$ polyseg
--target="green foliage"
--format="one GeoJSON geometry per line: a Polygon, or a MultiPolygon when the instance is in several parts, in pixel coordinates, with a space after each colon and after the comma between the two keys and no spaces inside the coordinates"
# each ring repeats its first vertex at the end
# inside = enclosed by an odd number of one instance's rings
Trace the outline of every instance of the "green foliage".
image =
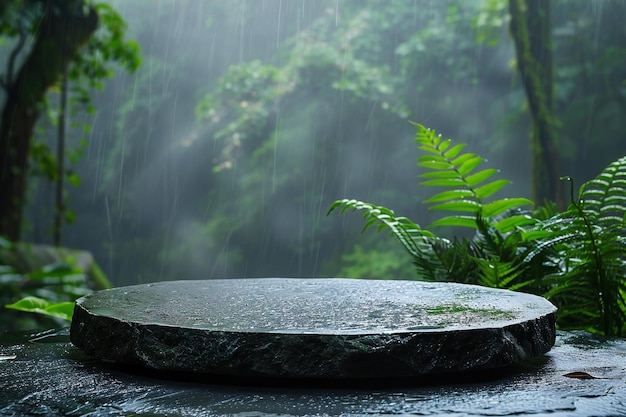
{"type": "Polygon", "coordinates": [[[21,260],[22,255],[17,255],[17,247],[12,242],[0,237],[0,305],[8,309],[24,312],[37,313],[37,316],[3,314],[0,323],[0,329],[8,329],[15,330],[24,328],[55,325],[48,321],[42,320],[41,315],[71,321],[74,303],[76,299],[92,292],[91,288],[111,287],[109,281],[97,270],[91,272],[92,278],[80,268],[72,257],[68,256],[61,260],[50,262],[38,267],[28,267],[29,262],[21,260]]]}
{"type": "Polygon", "coordinates": [[[473,153],[463,153],[464,144],[454,145],[451,140],[444,140],[432,130],[416,125],[418,129],[416,141],[426,155],[418,157],[418,165],[429,170],[419,176],[424,180],[421,185],[443,187],[447,189],[426,200],[434,210],[451,211],[455,214],[433,222],[430,227],[443,226],[459,226],[472,228],[475,232],[474,239],[449,240],[439,237],[404,217],[398,217],[388,208],[350,199],[336,200],[327,211],[363,210],[366,222],[363,231],[377,223],[379,230],[389,230],[411,256],[421,278],[482,284],[486,286],[528,291],[544,295],[556,303],[560,309],[559,325],[564,328],[582,328],[612,336],[626,334],[626,227],[626,156],[613,162],[597,177],[582,186],[579,195],[563,213],[553,214],[554,208],[551,204],[532,213],[521,211],[521,206],[533,203],[526,198],[515,198],[486,201],[509,182],[490,179],[497,171],[493,169],[477,169],[485,160],[473,153]]]}
{"type": "Polygon", "coordinates": [[[383,245],[376,245],[372,250],[357,243],[352,251],[341,256],[341,268],[335,276],[342,277],[373,279],[412,279],[414,274],[414,269],[409,259],[401,252],[393,251],[393,248],[381,247],[383,245]]]}
{"type": "Polygon", "coordinates": [[[472,25],[476,30],[476,42],[480,44],[486,43],[489,46],[494,46],[498,44],[499,40],[499,33],[507,20],[507,2],[502,0],[486,0],[484,3],[484,7],[476,14],[472,20],[472,25]]]}
{"type": "Polygon", "coordinates": [[[73,314],[74,302],[67,302],[53,303],[47,300],[40,298],[31,296],[27,296],[14,303],[5,305],[5,308],[27,312],[41,314],[62,319],[67,321],[71,321],[73,314]]]}
{"type": "MultiPolygon", "coordinates": [[[[623,155],[624,147],[616,144],[614,138],[623,136],[623,126],[619,123],[610,122],[626,110],[626,102],[622,91],[626,77],[626,51],[623,46],[626,35],[626,29],[619,19],[626,13],[626,4],[622,2],[605,2],[595,7],[582,0],[568,0],[560,6],[552,7],[551,14],[552,23],[551,38],[554,54],[554,84],[555,118],[558,128],[559,155],[565,172],[575,170],[583,179],[604,168],[605,161],[612,160],[616,151],[623,155]],[[593,148],[593,158],[588,157],[593,148]],[[601,30],[597,24],[601,20],[601,30]]],[[[476,41],[489,46],[501,46],[510,34],[509,25],[508,0],[484,0],[482,6],[472,18],[472,26],[475,30],[476,41]]],[[[512,121],[514,109],[504,117],[512,121]]]]}
{"type": "MultiPolygon", "coordinates": [[[[7,89],[14,82],[19,65],[24,65],[33,50],[29,50],[31,44],[40,36],[41,24],[44,17],[54,16],[60,20],[71,21],[95,11],[98,17],[98,28],[84,44],[78,45],[78,52],[71,57],[67,70],[68,103],[69,107],[66,117],[72,140],[68,141],[63,158],[67,157],[72,163],[76,163],[87,146],[86,136],[90,133],[91,126],[82,113],[95,114],[95,108],[92,102],[92,96],[95,89],[102,89],[104,80],[114,75],[114,68],[120,68],[133,73],[141,63],[138,44],[134,41],[127,39],[127,25],[120,15],[108,4],[87,0],[57,0],[46,2],[34,0],[13,1],[9,0],[0,5],[0,38],[13,43],[7,62],[0,80],[0,84],[7,89]]],[[[49,127],[57,125],[60,111],[54,104],[63,87],[63,72],[52,74],[51,84],[46,96],[38,103],[38,110],[48,116],[38,126],[29,151],[29,175],[36,177],[40,177],[50,181],[66,181],[75,186],[81,182],[78,174],[70,169],[65,169],[63,173],[58,172],[58,155],[47,142],[51,142],[46,131],[53,131],[49,127]]],[[[47,70],[48,66],[44,64],[34,78],[37,78],[47,70]]],[[[58,39],[51,38],[49,42],[65,42],[62,34],[58,39]]],[[[67,210],[66,220],[71,220],[74,215],[67,210]]]]}
{"type": "Polygon", "coordinates": [[[545,295],[563,307],[560,320],[564,327],[583,327],[593,331],[600,331],[609,336],[626,334],[626,281],[624,277],[626,269],[626,228],[624,224],[626,216],[626,157],[622,157],[608,166],[602,173],[582,186],[577,200],[572,197],[572,203],[564,213],[558,214],[542,223],[542,229],[552,233],[546,238],[541,240],[542,247],[554,247],[562,265],[557,272],[546,276],[545,280],[551,286],[545,295]]]}
{"type": "Polygon", "coordinates": [[[362,202],[361,201],[344,199],[334,202],[329,209],[328,214],[339,207],[341,214],[349,209],[356,210],[364,210],[363,216],[366,221],[363,231],[367,230],[372,225],[378,223],[378,231],[385,229],[389,229],[392,235],[394,235],[409,253],[415,257],[419,257],[420,253],[420,244],[427,242],[427,238],[435,238],[435,236],[430,232],[421,228],[406,217],[396,217],[393,211],[384,207],[362,202]]]}
{"type": "Polygon", "coordinates": [[[264,65],[259,61],[253,61],[245,64],[230,67],[228,71],[219,81],[215,92],[204,97],[197,106],[196,113],[200,120],[210,122],[220,127],[214,135],[214,139],[223,141],[227,144],[223,148],[219,157],[214,160],[214,170],[218,172],[223,169],[233,167],[235,156],[246,139],[266,126],[273,110],[280,98],[291,91],[295,85],[289,79],[290,73],[270,65],[264,65]]]}
{"type": "Polygon", "coordinates": [[[519,226],[531,223],[532,219],[525,215],[508,216],[501,219],[497,217],[508,211],[526,205],[533,205],[532,201],[525,198],[508,198],[496,200],[487,203],[487,199],[510,182],[502,179],[486,182],[499,171],[493,168],[475,171],[485,160],[476,154],[470,153],[461,153],[466,145],[460,144],[453,146],[451,139],[444,140],[432,130],[416,124],[418,130],[416,140],[420,150],[427,154],[418,158],[418,166],[430,169],[419,176],[425,180],[420,185],[442,187],[448,189],[424,201],[428,203],[436,203],[429,208],[433,210],[449,211],[467,213],[444,217],[435,222],[430,226],[463,226],[478,229],[477,218],[482,218],[493,224],[498,231],[507,232],[519,226]]]}
{"type": "MultiPolygon", "coordinates": [[[[136,72],[142,62],[139,44],[135,40],[127,38],[128,27],[126,23],[117,11],[108,4],[93,1],[89,1],[89,5],[95,8],[98,14],[99,24],[98,29],[72,61],[68,73],[68,78],[71,90],[69,101],[71,115],[77,115],[81,110],[93,115],[96,110],[92,101],[93,90],[102,90],[106,79],[115,75],[115,69],[122,69],[130,73],[136,72]]],[[[83,136],[78,142],[79,146],[68,151],[68,157],[75,164],[88,144],[83,136]]],[[[82,133],[87,136],[91,130],[91,125],[87,122],[82,125],[82,133]]],[[[68,172],[68,179],[71,183],[76,184],[76,173],[68,172]]]]}
{"type": "MultiPolygon", "coordinates": [[[[404,212],[416,203],[392,187],[382,187],[373,180],[383,176],[395,184],[413,164],[411,159],[402,160],[407,147],[395,138],[405,137],[410,127],[398,122],[413,114],[422,114],[427,104],[433,125],[442,125],[446,118],[439,113],[471,114],[454,110],[467,105],[476,110],[475,93],[459,95],[454,92],[489,91],[494,67],[503,52],[476,46],[470,18],[482,7],[483,0],[433,2],[426,7],[402,0],[390,0],[382,7],[375,1],[341,2],[336,10],[323,2],[304,2],[283,10],[279,35],[271,30],[255,33],[273,3],[262,6],[255,2],[237,1],[228,7],[219,2],[177,3],[156,7],[149,1],[120,2],[118,7],[137,17],[130,28],[142,44],[145,64],[130,82],[122,79],[119,92],[109,100],[122,100],[113,116],[102,106],[97,120],[116,120],[116,131],[101,149],[108,166],[95,173],[94,194],[107,197],[112,218],[120,219],[120,230],[134,230],[139,239],[113,237],[115,250],[98,256],[114,258],[113,265],[121,261],[128,276],[172,276],[200,273],[208,262],[217,275],[269,274],[334,275],[339,269],[321,271],[326,259],[338,259],[346,248],[334,238],[337,223],[320,221],[325,208],[342,189],[359,196],[357,188],[368,188],[366,200],[382,202],[404,212]],[[166,200],[186,201],[184,214],[147,226],[159,212],[146,216],[134,211],[149,197],[159,193],[146,178],[160,176],[171,164],[186,168],[176,170],[176,181],[184,187],[166,185],[173,176],[165,174],[166,200]],[[169,27],[171,11],[198,17],[193,33],[184,30],[164,41],[154,35],[154,27],[169,27]],[[121,259],[151,256],[147,246],[164,255],[158,262],[128,262],[121,259]],[[189,120],[191,97],[197,98],[196,120],[189,120]],[[177,47],[182,44],[203,45],[195,49],[177,47]],[[349,157],[364,163],[345,164],[349,157]],[[213,255],[229,262],[213,263],[213,255]],[[267,263],[267,256],[280,257],[267,263]],[[198,226],[188,231],[188,222],[198,226]]],[[[505,108],[494,104],[479,125],[469,116],[454,125],[465,132],[479,133],[490,130],[491,109],[505,108]]],[[[101,228],[95,239],[109,238],[105,221],[93,227],[101,228]]],[[[481,142],[492,150],[496,141],[485,136],[481,142]]]]}
{"type": "Polygon", "coordinates": [[[523,286],[522,275],[516,260],[518,256],[518,244],[521,240],[519,227],[535,222],[528,214],[510,214],[522,206],[532,204],[530,200],[523,198],[502,199],[486,201],[496,192],[506,185],[509,181],[499,180],[487,181],[498,171],[493,169],[476,170],[485,160],[473,153],[463,153],[464,144],[453,145],[450,139],[444,140],[432,130],[416,124],[417,129],[416,142],[425,155],[418,158],[418,165],[430,170],[420,175],[423,185],[442,187],[447,189],[424,201],[433,204],[429,209],[456,213],[433,222],[430,226],[459,226],[473,228],[477,233],[477,241],[459,240],[449,241],[414,223],[406,217],[396,217],[393,211],[381,206],[348,199],[338,200],[330,206],[328,213],[338,209],[342,212],[349,210],[361,210],[366,221],[364,230],[377,223],[378,230],[389,229],[410,255],[421,276],[433,280],[454,280],[464,282],[481,282],[499,287],[523,286]],[[506,269],[499,262],[507,262],[506,269]]]}
{"type": "MultiPolygon", "coordinates": [[[[473,144],[471,149],[493,162],[507,158],[501,176],[516,181],[499,192],[527,196],[527,108],[519,80],[513,74],[507,0],[441,0],[424,5],[419,2],[366,0],[343,2],[282,2],[282,22],[275,24],[279,2],[177,2],[173,0],[115,1],[112,5],[129,16],[130,32],[142,45],[144,64],[134,77],[115,77],[98,96],[97,129],[89,149],[92,156],[81,175],[90,192],[72,198],[80,213],[77,237],[130,283],[151,278],[174,279],[179,276],[336,275],[340,265],[321,271],[320,267],[354,250],[337,237],[353,219],[346,216],[319,221],[336,196],[348,196],[390,207],[425,227],[438,213],[455,214],[463,212],[430,211],[421,202],[431,187],[413,188],[411,143],[401,139],[412,135],[405,121],[410,113],[428,119],[429,125],[473,144]],[[107,222],[92,212],[94,207],[106,207],[107,222]],[[157,28],[176,28],[175,36],[168,36],[157,28]],[[157,202],[154,210],[145,211],[145,202],[157,202]]],[[[563,172],[575,173],[581,182],[600,171],[614,154],[624,154],[624,123],[620,123],[624,82],[622,3],[567,0],[553,10],[558,108],[561,118],[560,157],[585,156],[563,172]]],[[[452,262],[465,252],[473,255],[477,245],[461,239],[439,255],[452,262]]],[[[473,262],[461,262],[450,268],[456,279],[464,279],[466,266],[472,279],[479,274],[473,262]]],[[[373,241],[358,242],[366,255],[372,251],[373,241]]]]}

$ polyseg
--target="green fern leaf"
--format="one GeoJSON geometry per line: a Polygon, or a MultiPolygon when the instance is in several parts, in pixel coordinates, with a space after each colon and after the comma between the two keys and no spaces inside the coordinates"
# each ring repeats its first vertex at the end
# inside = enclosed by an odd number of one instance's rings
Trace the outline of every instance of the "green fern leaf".
{"type": "MultiPolygon", "coordinates": [[[[531,242],[539,240],[544,240],[551,237],[556,236],[554,232],[549,230],[535,229],[528,230],[521,230],[521,234],[523,242],[531,242]]],[[[533,218],[533,222],[536,223],[536,222],[533,218]]]]}
{"type": "Polygon", "coordinates": [[[524,214],[522,215],[515,215],[504,218],[495,222],[494,225],[496,229],[503,233],[507,233],[512,231],[518,229],[530,226],[536,223],[536,219],[535,219],[528,215],[524,214]]]}
{"type": "MultiPolygon", "coordinates": [[[[415,139],[421,149],[429,154],[418,157],[418,165],[429,170],[419,176],[422,180],[419,185],[452,188],[452,190],[443,191],[426,200],[427,203],[436,203],[429,209],[462,213],[473,213],[492,220],[495,224],[499,224],[495,217],[503,214],[506,210],[533,203],[526,199],[510,199],[496,200],[490,203],[484,201],[511,182],[503,179],[487,182],[498,173],[497,169],[489,168],[477,171],[477,167],[486,161],[476,154],[461,152],[466,148],[464,144],[453,145],[450,139],[443,140],[432,130],[416,124],[418,130],[415,139]]],[[[476,228],[476,221],[460,214],[434,221],[429,227],[442,226],[458,226],[476,228]]],[[[500,224],[509,230],[526,222],[519,218],[500,224]]]]}
{"type": "Polygon", "coordinates": [[[467,162],[468,162],[477,158],[477,155],[476,155],[472,153],[466,153],[468,154],[463,154],[451,161],[454,167],[458,167],[462,166],[467,162]]]}
{"type": "Polygon", "coordinates": [[[460,152],[464,149],[466,145],[461,143],[454,146],[445,152],[443,156],[447,159],[451,160],[452,159],[456,158],[460,152]]]}
{"type": "MultiPolygon", "coordinates": [[[[435,179],[426,181],[419,183],[422,185],[432,186],[445,187],[463,187],[467,185],[465,181],[461,178],[450,178],[448,179],[435,179]]],[[[472,191],[472,197],[474,194],[472,191]]]]}
{"type": "Polygon", "coordinates": [[[415,142],[425,155],[419,157],[416,163],[427,171],[419,175],[421,185],[445,188],[425,201],[433,210],[448,211],[454,214],[436,220],[430,226],[470,227],[476,231],[476,238],[450,241],[438,237],[404,217],[398,217],[388,208],[354,200],[337,200],[328,211],[362,210],[365,221],[364,231],[376,224],[378,231],[389,230],[412,256],[415,266],[429,279],[479,282],[485,285],[539,291],[559,306],[559,325],[563,328],[576,327],[611,335],[623,335],[626,331],[626,215],[626,156],[610,164],[600,175],[580,187],[578,200],[574,200],[565,212],[557,213],[548,206],[529,214],[517,209],[534,203],[526,198],[491,199],[494,194],[511,182],[494,178],[499,171],[490,168],[478,169],[486,161],[474,153],[464,153],[465,145],[455,143],[416,123],[417,131],[415,142]]]}
{"type": "Polygon", "coordinates": [[[475,201],[469,200],[454,200],[432,206],[429,208],[432,210],[442,210],[457,211],[477,213],[480,211],[481,207],[479,203],[475,201]]]}
{"type": "Polygon", "coordinates": [[[429,171],[431,172],[426,172],[419,175],[420,178],[439,179],[443,179],[458,178],[458,174],[456,172],[452,171],[429,171]]]}
{"type": "Polygon", "coordinates": [[[484,159],[480,157],[474,157],[467,160],[460,165],[457,169],[458,173],[462,176],[467,176],[477,167],[484,162],[484,159]]]}
{"type": "Polygon", "coordinates": [[[446,169],[450,167],[449,163],[445,161],[439,161],[434,159],[430,159],[428,160],[424,160],[419,162],[418,165],[419,166],[426,168],[433,169],[446,169]]]}
{"type": "Polygon", "coordinates": [[[544,241],[537,240],[536,250],[547,244],[553,245],[559,252],[562,262],[560,271],[543,280],[552,287],[543,295],[554,301],[563,312],[559,314],[563,322],[576,323],[578,328],[583,327],[608,335],[619,335],[626,331],[626,303],[624,302],[625,286],[623,278],[626,272],[626,245],[624,241],[626,229],[623,225],[623,218],[626,208],[620,204],[621,196],[626,195],[626,182],[621,181],[626,172],[626,159],[622,158],[607,167],[599,176],[584,184],[579,193],[580,200],[572,202],[568,210],[542,223],[545,229],[556,234],[544,241]]]}
{"type": "Polygon", "coordinates": [[[476,229],[477,225],[475,216],[469,217],[471,216],[449,216],[437,220],[430,224],[431,227],[445,226],[460,227],[467,227],[471,228],[476,229]]]}
{"type": "Polygon", "coordinates": [[[626,217],[626,157],[622,157],[612,163],[604,169],[600,175],[584,184],[581,188],[579,195],[581,209],[591,215],[601,218],[603,226],[608,226],[612,224],[623,224],[626,217]]]}
{"type": "Polygon", "coordinates": [[[487,259],[475,258],[474,259],[479,268],[479,272],[478,272],[481,285],[497,288],[508,288],[514,280],[522,274],[523,270],[520,264],[513,262],[503,262],[496,256],[492,256],[487,259]]]}
{"type": "MultiPolygon", "coordinates": [[[[475,197],[482,200],[489,197],[493,194],[498,191],[505,186],[511,182],[507,180],[497,180],[475,189],[474,191],[475,197]]],[[[477,185],[478,183],[474,184],[477,185]]]]}
{"type": "Polygon", "coordinates": [[[334,202],[330,207],[327,213],[328,214],[337,209],[342,213],[348,210],[359,210],[364,212],[363,217],[367,220],[362,232],[364,232],[374,224],[378,224],[378,230],[387,229],[392,233],[409,253],[414,257],[421,257],[420,248],[417,240],[428,238],[437,239],[431,232],[422,229],[417,225],[405,217],[396,217],[393,211],[381,206],[371,204],[352,199],[342,199],[334,202]]]}
{"type": "Polygon", "coordinates": [[[435,195],[423,201],[426,203],[433,203],[452,200],[461,198],[461,199],[465,198],[469,198],[473,197],[472,191],[465,189],[456,189],[442,192],[435,195]]]}
{"type": "Polygon", "coordinates": [[[486,218],[489,218],[497,216],[511,209],[530,204],[531,206],[533,203],[532,201],[525,198],[508,198],[494,201],[490,203],[483,205],[481,215],[486,218]]]}

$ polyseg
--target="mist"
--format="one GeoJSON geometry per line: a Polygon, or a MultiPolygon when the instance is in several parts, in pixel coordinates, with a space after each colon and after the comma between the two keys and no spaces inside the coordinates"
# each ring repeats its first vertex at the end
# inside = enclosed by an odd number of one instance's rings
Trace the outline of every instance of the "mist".
{"type": "MultiPolygon", "coordinates": [[[[489,10],[483,1],[244,0],[230,1],[118,0],[109,2],[128,23],[128,34],[140,44],[143,64],[133,75],[119,69],[101,91],[93,90],[96,113],[72,116],[91,125],[81,157],[72,169],[82,178],[81,185],[70,189],[69,203],[77,218],[63,230],[63,245],[91,251],[115,286],[166,280],[278,276],[291,277],[340,276],[351,262],[373,260],[364,277],[405,278],[414,273],[407,256],[387,235],[371,231],[361,236],[362,219],[359,214],[325,216],[332,201],[348,197],[383,205],[425,227],[438,217],[421,202],[434,192],[419,186],[413,121],[434,129],[488,159],[488,167],[500,168],[500,177],[513,180],[503,193],[509,196],[531,197],[530,122],[524,92],[514,65],[515,49],[508,33],[506,7],[489,10]],[[384,253],[396,263],[376,270],[374,254],[384,253]]],[[[556,2],[554,24],[557,110],[564,175],[574,176],[579,185],[626,151],[623,122],[624,72],[617,69],[603,76],[614,86],[604,90],[594,72],[611,50],[623,54],[624,29],[616,11],[624,9],[624,2],[556,2]]],[[[42,241],[50,240],[52,190],[44,180],[33,178],[25,240],[42,241]]],[[[79,148],[80,132],[74,132],[71,147],[79,148]]]]}

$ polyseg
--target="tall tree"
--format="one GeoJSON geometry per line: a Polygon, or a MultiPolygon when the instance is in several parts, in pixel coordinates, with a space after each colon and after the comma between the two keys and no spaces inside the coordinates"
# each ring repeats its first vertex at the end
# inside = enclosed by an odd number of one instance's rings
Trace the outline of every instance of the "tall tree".
{"type": "Polygon", "coordinates": [[[0,34],[18,38],[9,56],[2,83],[6,96],[1,116],[0,139],[0,234],[12,240],[19,240],[22,221],[22,210],[24,205],[29,156],[34,127],[44,107],[46,91],[56,83],[73,62],[78,69],[76,77],[103,78],[107,72],[98,62],[85,65],[86,59],[79,59],[79,52],[93,37],[102,22],[111,33],[106,44],[100,40],[86,49],[91,50],[100,48],[104,56],[112,60],[134,62],[135,68],[139,65],[137,49],[120,41],[124,33],[121,19],[107,6],[93,4],[85,0],[2,0],[0,7],[0,34]],[[32,46],[25,51],[28,37],[32,38],[32,46]]]}
{"type": "Polygon", "coordinates": [[[551,2],[543,0],[508,0],[511,18],[510,27],[516,50],[517,65],[527,97],[533,124],[531,135],[531,144],[533,181],[532,182],[533,198],[536,203],[541,203],[546,200],[554,201],[561,209],[565,206],[560,178],[560,165],[556,142],[553,96],[553,55],[551,37],[551,2]]]}

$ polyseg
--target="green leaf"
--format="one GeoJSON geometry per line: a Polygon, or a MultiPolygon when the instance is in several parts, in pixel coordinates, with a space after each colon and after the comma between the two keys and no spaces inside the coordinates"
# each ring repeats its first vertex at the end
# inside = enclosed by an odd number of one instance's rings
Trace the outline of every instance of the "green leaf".
{"type": "Polygon", "coordinates": [[[81,183],[81,179],[79,175],[75,173],[71,172],[67,174],[67,177],[70,184],[75,187],[79,187],[81,183]]]}
{"type": "Polygon", "coordinates": [[[523,230],[521,233],[523,243],[524,242],[529,242],[541,239],[550,238],[554,236],[555,232],[547,230],[523,230]]]}
{"type": "Polygon", "coordinates": [[[52,316],[61,318],[68,321],[72,321],[75,306],[75,302],[61,302],[59,303],[54,303],[48,306],[45,310],[47,314],[52,316]]]}
{"type": "Polygon", "coordinates": [[[419,184],[422,185],[429,186],[450,187],[457,187],[466,185],[464,181],[459,178],[450,178],[448,179],[436,179],[424,181],[419,184]]]}
{"type": "Polygon", "coordinates": [[[418,162],[430,162],[434,161],[441,162],[445,162],[448,168],[449,164],[446,158],[438,154],[439,155],[427,155],[419,156],[417,159],[418,162]]]}
{"type": "Polygon", "coordinates": [[[422,229],[417,225],[404,217],[396,217],[392,211],[382,206],[377,206],[372,204],[354,200],[343,199],[334,202],[327,214],[340,207],[342,213],[348,209],[364,211],[363,217],[367,220],[363,231],[379,221],[378,231],[388,228],[409,253],[414,257],[420,257],[420,250],[418,244],[418,240],[426,238],[435,238],[432,232],[422,229]]]}
{"type": "Polygon", "coordinates": [[[509,232],[517,228],[528,226],[538,222],[529,215],[516,215],[514,216],[510,216],[496,222],[495,226],[497,230],[503,233],[509,232]]]}
{"type": "Polygon", "coordinates": [[[469,227],[475,229],[477,226],[475,217],[455,216],[451,216],[449,217],[445,217],[437,220],[432,223],[429,227],[445,226],[464,227],[469,227]]]}
{"type": "Polygon", "coordinates": [[[466,145],[464,144],[457,144],[450,149],[448,150],[444,153],[444,157],[448,159],[454,159],[458,155],[461,150],[463,150],[466,145]]]}
{"type": "Polygon", "coordinates": [[[437,202],[454,200],[466,198],[474,197],[474,193],[470,190],[464,189],[456,189],[442,192],[435,195],[423,201],[425,203],[433,203],[437,202]]]}
{"type": "Polygon", "coordinates": [[[479,211],[481,206],[478,202],[470,200],[456,200],[458,201],[453,201],[436,205],[429,207],[429,209],[434,210],[447,210],[469,212],[473,212],[475,213],[479,211]]]}
{"type": "Polygon", "coordinates": [[[435,159],[428,159],[430,160],[425,160],[418,162],[418,166],[431,169],[448,169],[450,168],[450,164],[446,161],[438,161],[435,159]]]}
{"type": "Polygon", "coordinates": [[[504,262],[500,260],[498,256],[490,256],[488,259],[473,257],[473,259],[479,267],[479,275],[481,285],[498,288],[507,288],[523,271],[518,264],[513,263],[515,262],[504,262]]]}
{"type": "Polygon", "coordinates": [[[438,146],[438,150],[442,153],[447,150],[451,143],[452,142],[451,139],[447,139],[445,140],[440,142],[438,146]]]}
{"type": "Polygon", "coordinates": [[[434,148],[430,145],[427,146],[423,145],[419,147],[419,149],[425,152],[432,153],[430,154],[440,155],[440,153],[438,149],[434,148]]]}
{"type": "Polygon", "coordinates": [[[534,203],[530,200],[525,198],[508,198],[494,201],[488,204],[483,205],[483,209],[481,214],[485,217],[493,217],[503,213],[508,210],[514,208],[529,204],[531,205],[534,203]]]}
{"type": "Polygon", "coordinates": [[[477,157],[477,155],[470,153],[466,153],[468,154],[463,154],[458,157],[452,161],[452,164],[456,167],[462,166],[465,163],[477,157]]]}
{"type": "Polygon", "coordinates": [[[53,303],[47,300],[38,297],[28,296],[14,303],[5,305],[5,308],[21,311],[35,313],[60,318],[69,321],[71,321],[73,314],[74,306],[74,302],[69,302],[53,303]]]}
{"type": "Polygon", "coordinates": [[[459,166],[458,171],[462,176],[466,176],[472,172],[475,168],[484,162],[484,159],[480,157],[476,156],[465,161],[459,166]]]}
{"type": "Polygon", "coordinates": [[[35,281],[40,281],[54,277],[62,277],[67,275],[78,274],[83,272],[77,267],[71,265],[66,262],[58,261],[44,266],[38,270],[28,274],[28,278],[35,281]]]}
{"type": "Polygon", "coordinates": [[[480,199],[488,198],[493,194],[498,191],[505,186],[511,182],[507,180],[496,180],[475,189],[476,197],[480,199]]]}
{"type": "Polygon", "coordinates": [[[418,176],[421,178],[435,178],[439,179],[460,178],[457,172],[453,170],[441,170],[437,171],[431,171],[423,173],[418,176]]]}
{"type": "MultiPolygon", "coordinates": [[[[492,176],[499,171],[496,169],[486,169],[473,174],[466,177],[466,181],[469,185],[469,186],[473,187],[479,184],[492,176]]],[[[506,183],[510,182],[505,180],[498,180],[506,183]]]]}

